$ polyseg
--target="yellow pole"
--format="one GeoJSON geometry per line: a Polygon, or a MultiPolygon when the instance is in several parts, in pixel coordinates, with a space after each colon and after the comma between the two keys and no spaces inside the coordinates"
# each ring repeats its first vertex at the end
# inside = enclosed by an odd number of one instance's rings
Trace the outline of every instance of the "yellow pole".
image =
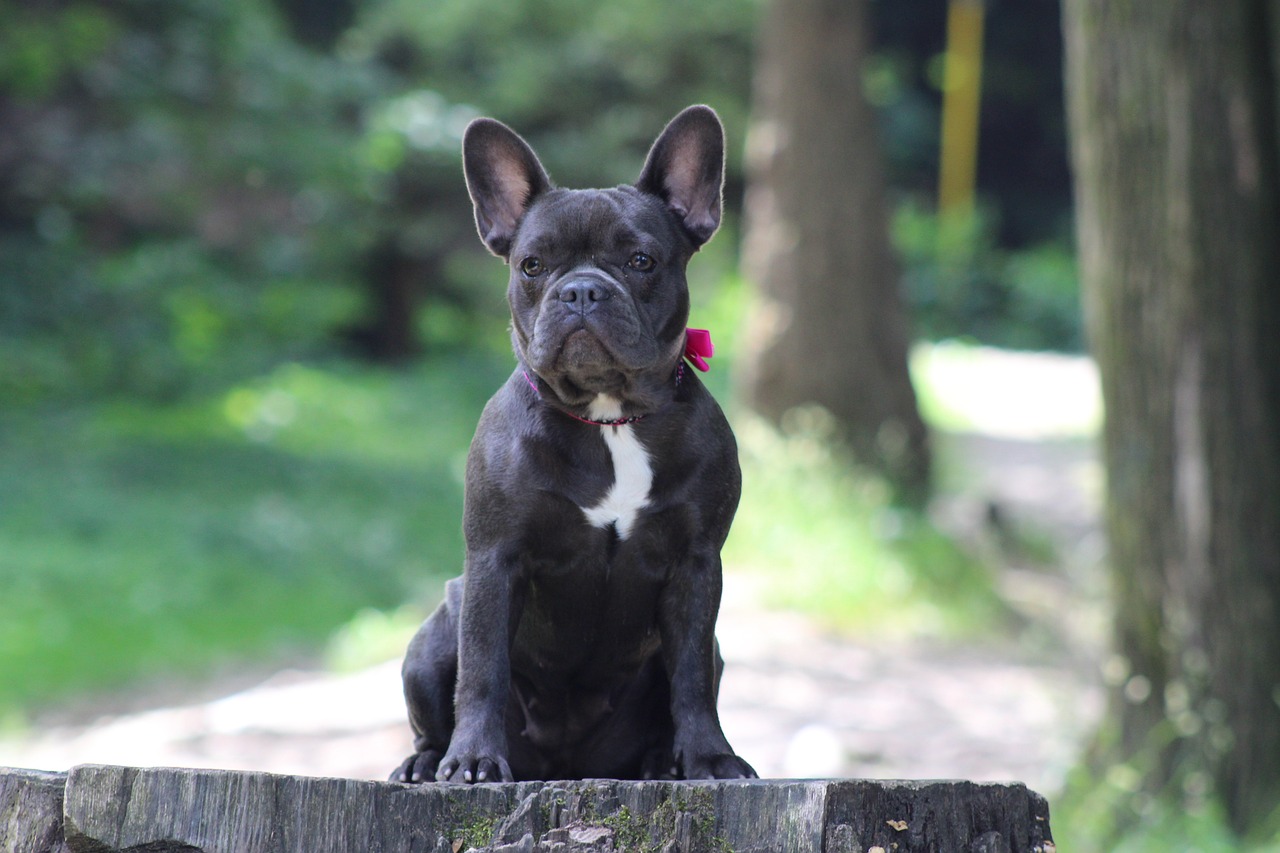
{"type": "Polygon", "coordinates": [[[966,221],[973,210],[975,192],[981,83],[984,6],[982,0],[951,0],[948,13],[947,45],[944,70],[941,152],[938,207],[942,218],[954,221],[966,221]]]}

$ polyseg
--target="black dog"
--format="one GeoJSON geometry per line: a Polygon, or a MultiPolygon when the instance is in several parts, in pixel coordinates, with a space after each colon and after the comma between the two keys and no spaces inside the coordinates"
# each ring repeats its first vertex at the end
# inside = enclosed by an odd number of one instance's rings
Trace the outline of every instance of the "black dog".
{"type": "Polygon", "coordinates": [[[654,143],[637,184],[600,191],[555,188],[529,145],[494,119],[475,120],[463,142],[465,173],[481,238],[512,267],[508,292],[517,369],[485,407],[468,456],[464,511],[465,569],[409,646],[402,673],[416,751],[392,775],[393,781],[500,781],[579,778],[747,778],[756,773],[731,750],[718,721],[716,701],[722,666],[713,630],[721,595],[720,553],[739,499],[740,473],[733,435],[718,405],[683,362],[689,304],[685,264],[720,226],[724,133],[713,110],[699,105],[681,112],[654,143]]]}

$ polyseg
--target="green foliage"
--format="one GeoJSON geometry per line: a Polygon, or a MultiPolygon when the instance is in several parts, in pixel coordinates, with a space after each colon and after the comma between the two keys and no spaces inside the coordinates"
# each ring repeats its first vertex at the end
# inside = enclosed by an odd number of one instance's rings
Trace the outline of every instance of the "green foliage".
{"type": "Polygon", "coordinates": [[[1187,752],[1169,767],[1167,751],[1188,733],[1172,716],[1151,730],[1139,749],[1122,758],[1119,723],[1114,719],[1105,720],[1097,732],[1083,762],[1071,771],[1055,807],[1054,828],[1062,847],[1092,853],[1155,853],[1168,850],[1191,850],[1208,853],[1233,853],[1237,851],[1280,853],[1280,804],[1243,839],[1232,830],[1220,795],[1216,791],[1211,771],[1187,752]]]}
{"type": "Polygon", "coordinates": [[[334,672],[356,672],[383,662],[401,657],[424,618],[425,600],[419,600],[391,610],[368,607],[359,611],[330,637],[324,652],[325,669],[334,672]]]}
{"type": "Polygon", "coordinates": [[[124,251],[101,257],[69,246],[65,253],[50,252],[30,241],[0,242],[0,251],[9,261],[0,277],[0,395],[11,400],[34,400],[71,389],[129,391],[153,397],[167,397],[261,371],[279,359],[323,353],[328,328],[351,315],[358,300],[354,291],[329,280],[284,276],[257,282],[239,259],[209,256],[194,239],[144,242],[124,251]]]}
{"type": "Polygon", "coordinates": [[[694,788],[683,789],[673,788],[670,795],[665,799],[648,815],[637,814],[626,806],[602,816],[590,807],[583,819],[586,824],[606,827],[614,833],[614,848],[621,853],[660,853],[682,830],[681,824],[689,820],[690,834],[694,849],[703,850],[713,853],[733,853],[731,845],[720,835],[715,832],[715,811],[710,792],[694,788]]]}
{"type": "MultiPolygon", "coordinates": [[[[680,107],[698,100],[716,105],[729,131],[728,200],[731,217],[738,210],[757,0],[623,6],[599,3],[489,0],[388,0],[325,17],[337,30],[303,45],[297,40],[307,3],[294,4],[293,35],[271,0],[124,0],[120,3],[6,4],[0,11],[0,219],[0,394],[33,400],[63,393],[126,393],[166,399],[237,381],[272,364],[355,342],[367,349],[405,314],[409,348],[394,355],[488,344],[502,311],[500,270],[477,242],[459,166],[458,144],[465,123],[480,112],[504,119],[528,135],[559,182],[576,187],[631,181],[656,130],[680,107]]],[[[1011,257],[994,248],[993,228],[977,228],[971,253],[940,252],[929,217],[907,211],[898,227],[921,329],[930,337],[965,335],[1004,346],[1078,348],[1073,271],[1064,251],[1052,246],[1011,257]]],[[[866,73],[868,94],[880,105],[898,180],[912,188],[932,178],[936,95],[923,80],[944,16],[878,9],[882,45],[866,73]]],[[[737,248],[729,232],[716,245],[732,257],[737,248]]],[[[1030,79],[1024,72],[991,79],[1030,79]]]]}
{"type": "Polygon", "coordinates": [[[82,68],[101,55],[117,34],[115,23],[107,13],[96,5],[76,3],[65,7],[60,14],[50,19],[29,6],[8,3],[0,12],[0,77],[17,96],[30,99],[49,96],[64,75],[82,68]]]}
{"type": "Polygon", "coordinates": [[[1203,779],[1186,779],[1178,802],[1141,791],[1145,772],[1131,764],[1116,764],[1101,772],[1095,772],[1083,767],[1075,769],[1068,780],[1065,792],[1058,798],[1052,819],[1055,835],[1061,849],[1090,853],[1164,853],[1168,851],[1193,851],[1203,853],[1280,853],[1280,833],[1247,841],[1240,839],[1230,830],[1224,813],[1216,801],[1206,795],[1207,787],[1203,779]]]}
{"type": "MultiPolygon", "coordinates": [[[[348,35],[344,49],[351,56],[383,56],[407,80],[420,82],[428,91],[411,92],[408,97],[429,99],[429,114],[442,107],[446,125],[461,117],[447,104],[465,104],[510,123],[530,138],[556,180],[568,186],[606,186],[634,179],[649,143],[663,123],[689,102],[713,102],[738,140],[745,125],[756,2],[749,0],[719,0],[693,5],[650,1],[641,8],[585,1],[512,3],[505,0],[445,0],[425,6],[412,0],[389,0],[370,9],[364,21],[348,35]]],[[[407,149],[430,150],[434,141],[451,137],[422,126],[416,136],[410,132],[407,149]]]]}
{"type": "Polygon", "coordinates": [[[461,459],[483,401],[504,377],[508,364],[457,362],[402,376],[290,365],[213,397],[181,405],[122,403],[107,407],[4,411],[0,416],[0,587],[5,590],[4,619],[0,621],[0,709],[51,700],[70,691],[109,687],[140,678],[199,674],[220,663],[315,647],[364,607],[391,608],[410,598],[424,599],[440,580],[460,570],[461,459]]]}
{"type": "Polygon", "coordinates": [[[25,47],[0,66],[0,91],[15,98],[0,105],[21,170],[0,183],[0,298],[4,356],[0,372],[0,394],[34,399],[55,391],[122,391],[160,397],[247,375],[273,362],[321,350],[320,344],[362,306],[354,285],[357,253],[368,243],[371,198],[350,152],[360,133],[348,116],[376,87],[373,73],[310,54],[282,37],[268,8],[256,0],[154,2],[132,0],[111,6],[25,7],[0,11],[0,40],[21,39],[25,47]]]}
{"type": "Polygon", "coordinates": [[[945,221],[909,201],[899,206],[893,219],[893,238],[905,264],[906,293],[917,332],[928,340],[963,338],[1002,348],[1080,352],[1084,346],[1076,269],[1071,248],[1053,242],[1015,252],[997,248],[990,216],[978,215],[964,221],[945,221]]]}
{"type": "Polygon", "coordinates": [[[460,820],[457,828],[450,832],[456,850],[469,850],[492,846],[499,821],[496,816],[469,814],[460,820]]]}
{"type": "Polygon", "coordinates": [[[833,440],[834,430],[829,414],[817,409],[793,411],[780,433],[757,420],[737,419],[736,428],[744,470],[744,496],[724,554],[726,565],[761,576],[769,588],[765,599],[812,614],[832,626],[852,632],[922,636],[977,633],[999,623],[1006,614],[988,569],[933,526],[923,515],[893,507],[886,483],[852,466],[833,440]]]}
{"type": "Polygon", "coordinates": [[[327,53],[296,43],[270,0],[126,0],[118,4],[8,5],[0,9],[0,120],[7,136],[0,158],[0,306],[21,309],[4,313],[0,392],[34,400],[56,393],[131,393],[162,399],[243,378],[273,363],[329,349],[349,332],[385,336],[389,313],[420,313],[407,327],[431,348],[468,346],[477,313],[483,327],[501,314],[500,268],[479,247],[460,170],[459,142],[465,122],[482,111],[500,116],[529,134],[558,178],[568,185],[607,185],[634,179],[646,147],[664,121],[690,101],[712,101],[741,140],[745,118],[755,4],[749,0],[721,0],[696,7],[654,3],[645,12],[587,3],[395,2],[368,4],[327,53]],[[392,286],[408,295],[408,303],[385,301],[392,286]]]}

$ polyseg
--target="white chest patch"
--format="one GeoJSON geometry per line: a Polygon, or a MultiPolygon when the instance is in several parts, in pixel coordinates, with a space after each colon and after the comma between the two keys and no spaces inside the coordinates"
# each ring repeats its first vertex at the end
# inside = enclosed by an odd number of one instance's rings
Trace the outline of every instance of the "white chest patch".
{"type": "MultiPolygon", "coordinates": [[[[639,513],[647,504],[653,477],[653,472],[647,452],[637,438],[631,425],[599,427],[611,455],[615,480],[601,501],[593,507],[582,507],[589,524],[603,529],[613,524],[620,540],[629,536],[639,513]]],[[[615,419],[621,416],[621,403],[615,399],[602,395],[592,402],[589,412],[591,417],[597,420],[615,419]]]]}

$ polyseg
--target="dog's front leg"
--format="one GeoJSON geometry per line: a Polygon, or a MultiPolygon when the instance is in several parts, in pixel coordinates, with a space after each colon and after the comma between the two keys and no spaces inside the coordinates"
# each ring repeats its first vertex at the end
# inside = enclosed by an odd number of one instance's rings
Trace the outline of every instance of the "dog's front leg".
{"type": "Polygon", "coordinates": [[[459,665],[455,703],[456,725],[448,750],[440,762],[436,777],[437,781],[480,782],[515,781],[508,760],[505,714],[510,686],[510,646],[513,627],[511,614],[519,612],[514,570],[493,554],[469,559],[464,575],[464,586],[459,633],[459,665]]]}
{"type": "Polygon", "coordinates": [[[664,659],[671,683],[671,708],[674,725],[674,755],[679,775],[686,779],[708,779],[756,778],[755,770],[734,753],[722,731],[716,709],[717,681],[714,627],[721,596],[721,562],[717,551],[691,557],[675,572],[662,597],[659,617],[664,659]]]}

